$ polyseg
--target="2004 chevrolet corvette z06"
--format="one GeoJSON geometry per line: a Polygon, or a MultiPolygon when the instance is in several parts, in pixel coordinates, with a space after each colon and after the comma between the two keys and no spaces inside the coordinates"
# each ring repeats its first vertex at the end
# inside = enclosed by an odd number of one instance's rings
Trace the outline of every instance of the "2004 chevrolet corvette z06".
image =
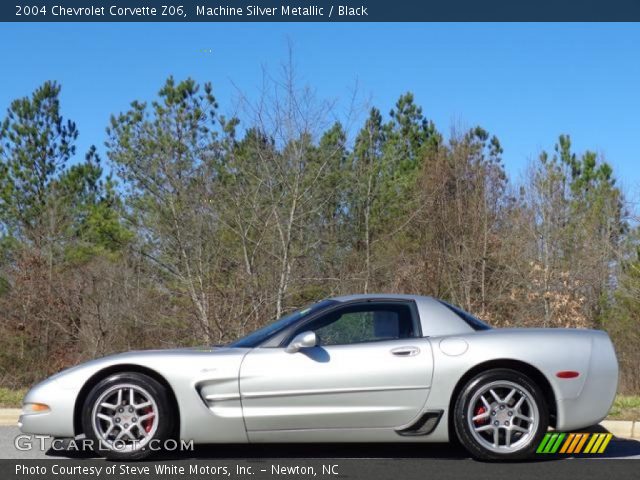
{"type": "Polygon", "coordinates": [[[99,453],[112,459],[140,459],[150,454],[150,443],[175,438],[201,443],[321,442],[444,442],[456,439],[477,459],[522,459],[532,454],[549,427],[567,431],[594,425],[607,415],[617,389],[618,367],[612,343],[605,332],[579,329],[494,329],[459,308],[433,298],[410,295],[352,295],[323,300],[287,316],[235,342],[221,347],[130,352],[93,360],[57,374],[32,388],[26,395],[19,425],[23,432],[69,438],[83,435],[99,447],[99,453]]]}

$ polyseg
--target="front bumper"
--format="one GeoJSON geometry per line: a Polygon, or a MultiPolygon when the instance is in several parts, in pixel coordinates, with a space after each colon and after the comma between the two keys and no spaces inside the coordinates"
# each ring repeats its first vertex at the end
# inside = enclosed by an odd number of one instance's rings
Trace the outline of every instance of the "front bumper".
{"type": "Polygon", "coordinates": [[[60,387],[55,379],[48,379],[33,387],[25,396],[23,403],[42,403],[49,406],[49,411],[43,412],[24,412],[19,416],[18,427],[24,433],[46,435],[57,437],[74,437],[74,412],[76,396],[74,390],[65,389],[60,387]]]}

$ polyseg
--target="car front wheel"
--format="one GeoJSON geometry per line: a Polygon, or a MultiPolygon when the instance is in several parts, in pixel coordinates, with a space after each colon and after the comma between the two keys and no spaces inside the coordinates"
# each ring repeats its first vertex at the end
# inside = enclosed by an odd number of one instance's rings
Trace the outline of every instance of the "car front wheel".
{"type": "Polygon", "coordinates": [[[151,377],[135,372],[112,375],[99,382],[91,391],[85,400],[82,415],[82,424],[85,435],[91,440],[95,452],[110,459],[125,460],[136,460],[144,458],[161,446],[163,441],[169,438],[172,431],[173,423],[168,400],[163,386],[151,377]]]}
{"type": "Polygon", "coordinates": [[[549,418],[548,409],[540,388],[526,375],[511,369],[494,369],[477,375],[466,384],[456,402],[454,412],[454,423],[457,436],[466,449],[476,458],[484,460],[514,460],[526,458],[533,454],[548,427],[549,418]]]}

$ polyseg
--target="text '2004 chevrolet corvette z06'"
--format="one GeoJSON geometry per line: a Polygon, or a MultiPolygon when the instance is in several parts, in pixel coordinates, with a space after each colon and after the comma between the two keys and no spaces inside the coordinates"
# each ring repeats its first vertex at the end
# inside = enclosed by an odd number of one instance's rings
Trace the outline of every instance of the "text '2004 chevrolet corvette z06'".
{"type": "Polygon", "coordinates": [[[593,425],[606,416],[614,398],[618,379],[618,365],[610,339],[603,331],[572,329],[494,329],[458,308],[433,298],[410,295],[351,295],[324,300],[289,315],[233,343],[222,347],[129,352],[90,361],[52,376],[27,392],[19,425],[23,432],[69,438],[84,435],[100,447],[98,453],[113,459],[140,459],[151,453],[150,443],[177,437],[198,443],[323,442],[446,442],[457,438],[474,457],[485,459],[518,459],[531,455],[549,427],[568,431],[593,425]]]}

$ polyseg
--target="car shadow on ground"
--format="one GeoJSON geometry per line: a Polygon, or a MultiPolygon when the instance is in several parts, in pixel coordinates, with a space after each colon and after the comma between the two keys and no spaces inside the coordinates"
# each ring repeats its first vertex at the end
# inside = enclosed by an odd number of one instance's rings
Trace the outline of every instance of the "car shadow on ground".
{"type": "MultiPolygon", "coordinates": [[[[471,460],[468,453],[461,446],[444,443],[432,443],[355,444],[264,444],[240,445],[216,444],[196,445],[192,451],[157,452],[146,460],[167,461],[208,460],[250,460],[261,461],[269,459],[422,459],[457,460],[471,460]]],[[[543,454],[534,456],[527,462],[558,461],[574,458],[617,458],[640,457],[640,441],[624,439],[614,437],[603,454],[555,455],[543,454]]],[[[89,459],[98,457],[93,453],[74,450],[50,450],[45,454],[50,457],[77,459],[89,459]]],[[[604,429],[588,429],[592,433],[607,433],[604,429]]]]}
{"type": "MultiPolygon", "coordinates": [[[[461,459],[470,457],[462,447],[445,443],[421,444],[416,443],[390,444],[377,443],[373,444],[357,444],[353,443],[343,444],[287,444],[211,444],[195,445],[193,450],[161,452],[155,453],[147,459],[160,461],[179,460],[210,460],[243,459],[260,460],[269,458],[286,459],[315,459],[334,458],[338,459],[355,458],[363,459],[414,458],[461,459]]],[[[72,449],[49,449],[45,454],[50,457],[80,459],[89,459],[99,457],[91,452],[72,449]]]]}
{"type": "MultiPolygon", "coordinates": [[[[640,457],[640,441],[634,439],[622,438],[614,436],[611,441],[603,453],[595,454],[587,454],[583,453],[575,455],[568,456],[568,458],[619,458],[640,457]]],[[[600,423],[591,427],[577,431],[576,433],[611,433],[605,428],[600,423]]]]}
{"type": "Polygon", "coordinates": [[[178,455],[164,454],[167,459],[189,458],[194,459],[263,459],[267,458],[288,459],[345,459],[349,458],[364,459],[436,458],[441,459],[460,459],[469,458],[468,453],[460,447],[446,443],[430,444],[407,443],[403,444],[350,444],[262,444],[226,446],[216,445],[205,445],[197,446],[193,452],[183,452],[178,455]]]}

